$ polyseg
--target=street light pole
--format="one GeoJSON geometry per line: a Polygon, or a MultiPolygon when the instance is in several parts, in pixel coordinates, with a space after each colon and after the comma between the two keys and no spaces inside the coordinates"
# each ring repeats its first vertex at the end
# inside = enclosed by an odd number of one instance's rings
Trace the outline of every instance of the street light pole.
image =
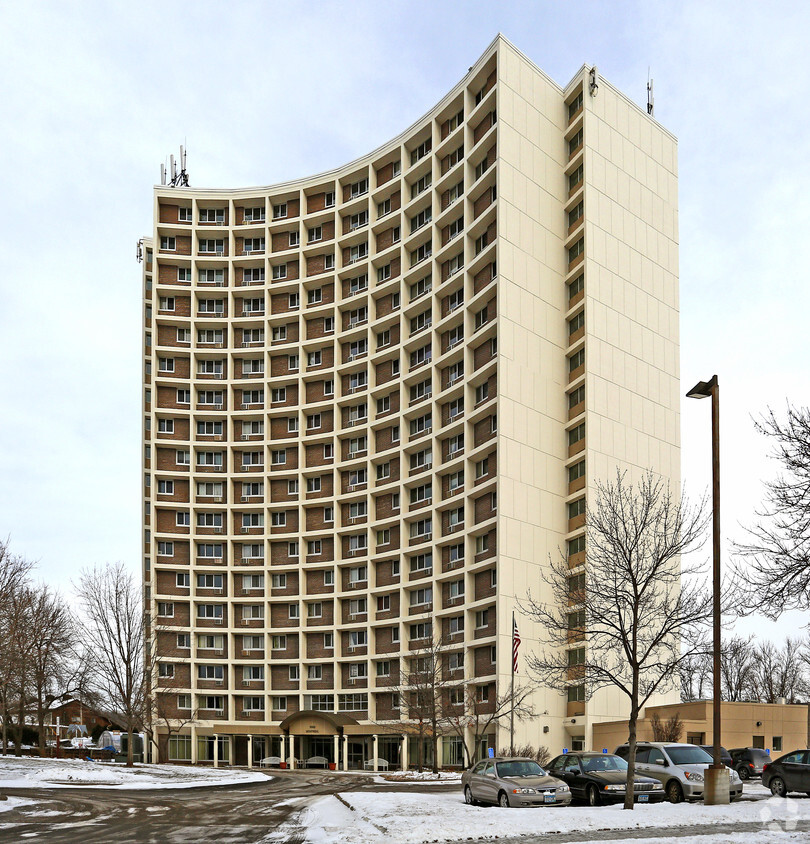
{"type": "Polygon", "coordinates": [[[708,805],[728,804],[730,800],[729,788],[730,784],[728,772],[721,760],[721,704],[722,700],[721,677],[721,557],[720,534],[720,465],[719,442],[719,380],[715,374],[708,382],[700,382],[685,395],[690,398],[702,398],[711,397],[712,469],[713,579],[713,764],[706,772],[706,779],[704,787],[704,802],[708,805]]]}

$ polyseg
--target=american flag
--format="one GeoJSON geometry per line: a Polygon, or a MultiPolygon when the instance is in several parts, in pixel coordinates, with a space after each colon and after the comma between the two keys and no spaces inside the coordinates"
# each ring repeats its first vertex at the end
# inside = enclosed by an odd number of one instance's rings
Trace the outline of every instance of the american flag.
{"type": "Polygon", "coordinates": [[[513,614],[513,627],[512,650],[512,665],[513,673],[518,673],[518,653],[521,640],[516,621],[513,614]]]}

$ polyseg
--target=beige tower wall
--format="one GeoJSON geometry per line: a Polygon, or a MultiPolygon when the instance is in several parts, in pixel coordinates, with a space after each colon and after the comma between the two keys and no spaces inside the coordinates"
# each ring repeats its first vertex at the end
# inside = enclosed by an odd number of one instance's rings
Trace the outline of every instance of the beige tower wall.
{"type": "MultiPolygon", "coordinates": [[[[499,54],[499,240],[499,473],[499,618],[510,621],[513,608],[530,592],[535,597],[541,596],[549,555],[558,553],[565,536],[565,349],[565,263],[563,219],[566,115],[562,90],[508,43],[501,44],[499,54]]],[[[516,743],[564,747],[565,701],[557,690],[538,691],[534,705],[541,718],[516,725],[516,743]]],[[[526,679],[526,657],[539,648],[537,625],[519,615],[521,642],[519,674],[526,679]]],[[[501,625],[498,658],[500,688],[507,691],[510,681],[511,623],[501,625]]],[[[501,724],[500,744],[509,744],[508,723],[501,724]]]]}

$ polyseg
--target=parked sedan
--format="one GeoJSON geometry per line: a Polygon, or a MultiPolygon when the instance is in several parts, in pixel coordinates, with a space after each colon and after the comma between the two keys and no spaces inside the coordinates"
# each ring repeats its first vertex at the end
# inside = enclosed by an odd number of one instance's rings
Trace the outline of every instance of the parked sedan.
{"type": "MultiPolygon", "coordinates": [[[[628,764],[624,759],[616,755],[591,752],[562,754],[549,763],[548,768],[549,773],[565,781],[571,790],[572,798],[585,800],[592,806],[604,803],[619,802],[625,800],[628,764]]],[[[654,778],[644,776],[636,772],[634,779],[634,802],[660,802],[666,799],[663,784],[654,778]]]]}
{"type": "Polygon", "coordinates": [[[785,798],[789,792],[805,792],[810,794],[810,750],[798,750],[786,754],[771,762],[765,764],[762,774],[762,784],[771,790],[772,794],[785,798]]]}
{"type": "Polygon", "coordinates": [[[466,804],[473,805],[484,803],[496,804],[502,807],[524,807],[550,805],[568,805],[571,801],[571,791],[566,783],[548,774],[535,760],[527,758],[504,758],[498,757],[481,761],[462,774],[462,787],[466,804]]]}

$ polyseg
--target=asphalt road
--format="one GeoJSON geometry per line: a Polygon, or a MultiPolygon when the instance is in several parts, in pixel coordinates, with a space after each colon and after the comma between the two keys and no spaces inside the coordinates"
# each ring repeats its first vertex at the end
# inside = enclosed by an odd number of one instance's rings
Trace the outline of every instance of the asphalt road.
{"type": "MultiPolygon", "coordinates": [[[[371,778],[362,776],[303,772],[274,773],[275,778],[267,782],[230,787],[120,791],[110,790],[66,789],[51,791],[31,789],[7,789],[7,795],[37,800],[37,805],[26,805],[0,813],[0,839],[3,843],[32,841],[125,844],[130,842],[164,844],[247,844],[259,841],[293,816],[313,797],[361,789],[371,785],[371,778]]],[[[287,840],[293,844],[303,841],[304,833],[293,830],[287,840]]]]}

